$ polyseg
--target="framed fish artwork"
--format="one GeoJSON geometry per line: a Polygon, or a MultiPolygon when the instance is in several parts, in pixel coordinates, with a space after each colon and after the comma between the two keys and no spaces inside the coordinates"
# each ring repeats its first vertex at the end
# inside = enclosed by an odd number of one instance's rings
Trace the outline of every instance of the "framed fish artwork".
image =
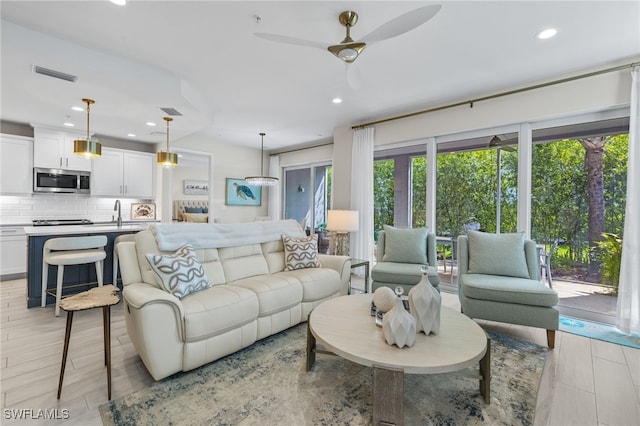
{"type": "Polygon", "coordinates": [[[225,204],[229,206],[261,206],[262,196],[262,188],[259,186],[248,185],[243,178],[226,178],[225,195],[225,204]]]}

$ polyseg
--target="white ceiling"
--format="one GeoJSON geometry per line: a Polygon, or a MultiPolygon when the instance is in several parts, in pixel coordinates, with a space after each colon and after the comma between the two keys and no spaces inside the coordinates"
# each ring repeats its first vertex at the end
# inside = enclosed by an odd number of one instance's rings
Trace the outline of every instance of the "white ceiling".
{"type": "Polygon", "coordinates": [[[130,1],[123,8],[105,0],[83,1],[4,1],[0,2],[2,21],[1,120],[59,126],[66,121],[75,122],[77,131],[86,132],[86,113],[70,110],[86,96],[97,100],[91,111],[91,133],[123,139],[135,132],[137,142],[165,142],[164,127],[162,107],[173,107],[184,114],[171,123],[171,141],[200,139],[259,147],[259,132],[266,131],[265,148],[273,149],[331,139],[335,127],[449,103],[638,60],[640,56],[640,1],[442,1],[438,2],[354,1],[331,2],[319,1],[130,1]],[[348,87],[344,64],[325,50],[271,42],[254,36],[255,32],[271,33],[334,44],[344,39],[344,29],[336,19],[341,11],[354,10],[361,16],[351,35],[356,41],[392,18],[425,5],[440,3],[443,7],[433,19],[410,32],[368,47],[352,66],[359,77],[359,89],[348,87]],[[75,84],[32,73],[33,64],[79,76],[75,84]],[[551,25],[559,30],[555,38],[541,42],[533,37],[540,30],[551,25]],[[339,106],[330,102],[336,95],[344,100],[339,106]],[[144,124],[148,121],[159,123],[155,130],[144,124]]]}

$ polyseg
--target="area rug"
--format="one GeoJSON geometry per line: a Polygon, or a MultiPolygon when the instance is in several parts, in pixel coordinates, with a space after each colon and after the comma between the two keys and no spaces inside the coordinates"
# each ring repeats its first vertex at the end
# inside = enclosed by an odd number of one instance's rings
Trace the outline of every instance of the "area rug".
{"type": "MultiPolygon", "coordinates": [[[[305,372],[306,323],[260,341],[250,347],[192,371],[178,374],[153,384],[149,387],[102,405],[99,409],[104,425],[366,425],[372,423],[372,370],[335,356],[319,355],[311,372],[305,372]]],[[[405,425],[529,425],[533,423],[538,387],[547,352],[545,347],[489,331],[492,342],[492,362],[491,403],[487,406],[478,392],[477,368],[457,373],[430,375],[406,375],[404,387],[405,405],[405,425]]]]}
{"type": "Polygon", "coordinates": [[[633,333],[627,335],[611,325],[582,320],[570,317],[560,316],[560,331],[566,332],[598,340],[606,341],[612,343],[640,349],[640,335],[633,333]]]}

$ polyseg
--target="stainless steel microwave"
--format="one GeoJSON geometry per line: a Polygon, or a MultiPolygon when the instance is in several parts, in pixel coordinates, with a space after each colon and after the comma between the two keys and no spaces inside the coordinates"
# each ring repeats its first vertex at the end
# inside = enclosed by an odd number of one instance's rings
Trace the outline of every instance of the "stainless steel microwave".
{"type": "Polygon", "coordinates": [[[33,191],[43,193],[67,193],[90,194],[90,172],[84,171],[77,171],[56,169],[34,168],[33,185],[33,191]]]}

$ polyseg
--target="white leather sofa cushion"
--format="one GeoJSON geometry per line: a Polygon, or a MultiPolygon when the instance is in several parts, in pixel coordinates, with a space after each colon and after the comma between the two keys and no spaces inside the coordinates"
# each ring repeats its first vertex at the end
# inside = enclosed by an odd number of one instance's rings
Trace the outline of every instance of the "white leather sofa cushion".
{"type": "Polygon", "coordinates": [[[184,313],[185,337],[185,342],[192,342],[215,336],[240,327],[255,320],[258,314],[258,299],[254,293],[244,288],[218,285],[192,294],[182,299],[184,313]]]}
{"type": "Polygon", "coordinates": [[[219,256],[218,249],[214,248],[209,248],[205,249],[195,249],[197,257],[204,269],[212,284],[215,285],[226,283],[226,279],[221,261],[219,256]]]}
{"type": "Polygon", "coordinates": [[[341,285],[340,277],[337,271],[327,268],[305,268],[292,271],[284,271],[273,275],[279,277],[294,277],[301,282],[303,290],[302,302],[309,302],[321,299],[326,298],[339,292],[341,285]]]}
{"type": "Polygon", "coordinates": [[[266,260],[262,252],[262,248],[260,244],[252,244],[233,247],[219,248],[218,251],[223,268],[225,277],[227,283],[243,279],[249,277],[268,274],[268,269],[266,260]]]}
{"type": "Polygon", "coordinates": [[[241,287],[250,290],[257,295],[259,303],[259,317],[267,316],[290,308],[300,303],[303,294],[302,285],[294,276],[265,275],[246,278],[227,284],[231,286],[241,287]]]}
{"type": "Polygon", "coordinates": [[[277,241],[262,243],[262,250],[267,262],[270,274],[274,274],[280,272],[284,270],[285,266],[284,246],[282,240],[277,241]]]}

